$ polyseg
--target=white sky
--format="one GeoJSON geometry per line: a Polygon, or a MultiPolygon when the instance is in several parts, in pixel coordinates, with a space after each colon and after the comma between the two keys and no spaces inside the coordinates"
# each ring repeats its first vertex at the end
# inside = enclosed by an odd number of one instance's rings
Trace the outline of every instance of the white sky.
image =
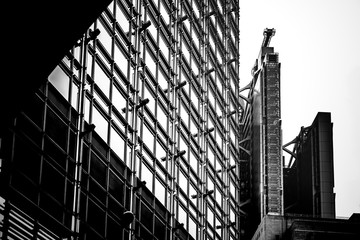
{"type": "Polygon", "coordinates": [[[240,0],[240,87],[244,86],[251,80],[251,69],[258,55],[263,38],[263,29],[268,28],[275,28],[276,32],[270,44],[279,54],[279,59],[281,63],[281,97],[283,136],[283,142],[287,143],[297,136],[301,126],[310,126],[318,112],[331,112],[333,125],[335,191],[336,195],[336,216],[341,217],[350,217],[352,213],[356,212],[360,213],[360,82],[360,0],[240,0]]]}

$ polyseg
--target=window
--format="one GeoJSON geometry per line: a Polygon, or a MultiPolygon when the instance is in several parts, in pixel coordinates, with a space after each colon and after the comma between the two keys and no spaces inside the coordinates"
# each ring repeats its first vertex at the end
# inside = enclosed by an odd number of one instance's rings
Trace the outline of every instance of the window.
{"type": "Polygon", "coordinates": [[[185,172],[184,174],[182,170],[179,170],[179,177],[178,182],[180,186],[180,187],[187,195],[188,191],[188,180],[185,176],[185,172]]]}
{"type": "Polygon", "coordinates": [[[122,110],[125,106],[126,108],[126,100],[122,94],[119,91],[115,85],[113,85],[112,98],[112,103],[118,111],[118,112],[122,113],[121,109],[122,110]]]}
{"type": "Polygon", "coordinates": [[[167,10],[165,8],[165,2],[164,4],[162,0],[160,0],[160,8],[159,6],[160,10],[159,8],[160,13],[164,20],[166,24],[169,24],[169,16],[167,10]]]}
{"type": "Polygon", "coordinates": [[[165,188],[163,184],[158,180],[160,179],[155,178],[155,195],[158,200],[163,204],[165,205],[165,188]]]}
{"type": "Polygon", "coordinates": [[[124,14],[124,13],[120,7],[119,4],[119,2],[115,2],[117,3],[116,6],[116,19],[119,24],[123,30],[123,31],[127,32],[129,29],[129,24],[128,20],[124,14]]]}
{"type": "Polygon", "coordinates": [[[68,100],[69,92],[69,82],[70,80],[68,75],[58,66],[57,66],[49,76],[49,80],[58,91],[68,100]]]}
{"type": "Polygon", "coordinates": [[[100,31],[100,35],[99,33],[98,38],[107,51],[111,54],[112,44],[112,38],[109,34],[105,27],[101,21],[98,21],[97,27],[100,31]]]}
{"type": "Polygon", "coordinates": [[[197,233],[197,225],[193,219],[193,218],[190,217],[189,220],[189,229],[188,229],[191,236],[195,239],[196,239],[197,233]]]}
{"type": "Polygon", "coordinates": [[[162,127],[162,128],[166,129],[167,125],[167,116],[164,112],[160,104],[158,102],[157,107],[157,119],[162,127]]]}
{"type": "Polygon", "coordinates": [[[169,49],[165,42],[165,39],[164,41],[163,37],[161,33],[159,40],[159,47],[165,58],[166,59],[168,59],[169,51],[169,49]]]}
{"type": "Polygon", "coordinates": [[[161,71],[159,71],[158,74],[158,83],[162,90],[164,90],[168,88],[168,84],[167,80],[161,71]]]}
{"type": "Polygon", "coordinates": [[[198,172],[198,161],[194,155],[193,151],[190,151],[190,157],[189,161],[190,159],[190,164],[191,168],[195,171],[196,175],[198,172]]]}
{"type": "Polygon", "coordinates": [[[178,220],[179,222],[184,224],[184,228],[186,228],[187,224],[187,214],[183,207],[179,204],[178,207],[178,220]]]}
{"type": "Polygon", "coordinates": [[[79,106],[77,106],[79,98],[79,87],[76,83],[72,82],[71,97],[71,103],[72,107],[79,111],[77,108],[79,106]]]}
{"type": "Polygon", "coordinates": [[[150,53],[151,49],[150,51],[147,47],[146,52],[146,58],[145,60],[147,67],[151,73],[152,73],[154,77],[155,76],[156,70],[156,64],[153,58],[150,53]]]}
{"type": "Polygon", "coordinates": [[[166,157],[166,153],[164,149],[161,144],[157,141],[156,146],[156,158],[160,161],[162,161],[161,158],[166,157]]]}
{"type": "Polygon", "coordinates": [[[108,122],[98,110],[98,109],[94,107],[93,110],[93,116],[92,120],[96,127],[95,130],[104,141],[107,142],[108,132],[108,122]]]}
{"type": "Polygon", "coordinates": [[[148,20],[152,21],[151,22],[151,24],[147,29],[149,33],[150,31],[150,34],[155,41],[157,40],[157,30],[156,25],[151,17],[149,17],[150,10],[149,12],[148,10],[148,20]]]}
{"type": "Polygon", "coordinates": [[[146,105],[152,113],[154,116],[155,114],[155,100],[153,96],[150,92],[150,87],[145,84],[144,92],[144,96],[143,99],[144,99],[148,98],[149,99],[149,103],[146,105]]]}
{"type": "Polygon", "coordinates": [[[207,155],[210,164],[213,166],[215,166],[215,159],[214,154],[212,150],[212,149],[209,148],[208,151],[208,157],[207,155]]]}
{"type": "Polygon", "coordinates": [[[143,141],[150,150],[152,153],[154,150],[154,136],[151,132],[146,125],[143,125],[143,130],[142,139],[143,141]]]}
{"type": "Polygon", "coordinates": [[[190,61],[190,53],[188,48],[184,42],[184,40],[183,40],[181,49],[184,57],[189,64],[190,61]]]}
{"type": "Polygon", "coordinates": [[[188,112],[187,111],[183,102],[181,102],[180,111],[180,115],[182,119],[186,126],[188,126],[189,116],[188,112]]]}
{"type": "Polygon", "coordinates": [[[111,131],[111,135],[110,146],[113,151],[121,158],[119,159],[124,159],[124,155],[125,143],[123,138],[121,137],[120,136],[118,132],[112,126],[111,131]]]}
{"type": "Polygon", "coordinates": [[[213,226],[214,222],[214,213],[209,207],[208,205],[207,210],[207,220],[210,225],[213,226]]]}
{"type": "Polygon", "coordinates": [[[98,62],[95,62],[95,67],[94,80],[95,82],[106,96],[109,96],[110,85],[110,81],[108,77],[101,67],[100,66],[98,62]]]}
{"type": "Polygon", "coordinates": [[[114,53],[114,60],[117,65],[125,76],[127,76],[128,62],[127,57],[126,59],[125,55],[117,44],[115,44],[114,53]]]}
{"type": "Polygon", "coordinates": [[[142,181],[146,181],[146,186],[152,193],[153,189],[153,177],[154,175],[150,169],[142,161],[141,170],[141,179],[142,181]]]}

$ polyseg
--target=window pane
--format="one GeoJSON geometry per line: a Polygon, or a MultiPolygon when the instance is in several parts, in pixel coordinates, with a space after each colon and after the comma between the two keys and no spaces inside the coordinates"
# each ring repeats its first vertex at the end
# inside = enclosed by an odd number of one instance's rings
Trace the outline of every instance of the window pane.
{"type": "Polygon", "coordinates": [[[190,151],[190,164],[191,168],[195,171],[196,175],[198,172],[198,162],[192,151],[190,151]]]}
{"type": "Polygon", "coordinates": [[[207,210],[207,220],[210,224],[212,227],[214,223],[214,214],[212,210],[208,207],[207,210]]]}
{"type": "Polygon", "coordinates": [[[151,72],[155,77],[156,68],[156,64],[153,58],[150,54],[149,50],[147,48],[146,53],[146,60],[145,60],[147,67],[151,72]]]}
{"type": "Polygon", "coordinates": [[[109,96],[110,83],[109,79],[105,73],[96,61],[95,63],[95,67],[94,80],[95,82],[103,92],[106,96],[109,96]]]}
{"type": "Polygon", "coordinates": [[[166,157],[166,153],[164,149],[159,142],[157,142],[156,147],[156,158],[160,161],[162,161],[161,158],[166,157]]]}
{"type": "Polygon", "coordinates": [[[164,112],[162,108],[158,102],[157,107],[157,119],[163,128],[166,129],[167,125],[167,117],[164,112]]]}
{"type": "Polygon", "coordinates": [[[99,21],[98,22],[97,27],[100,31],[98,38],[107,51],[111,54],[112,40],[112,39],[108,32],[105,28],[103,24],[99,21]]]}
{"type": "Polygon", "coordinates": [[[115,62],[125,76],[127,76],[128,61],[125,54],[120,49],[117,45],[118,44],[115,44],[114,53],[114,58],[115,62]]]}
{"type": "Polygon", "coordinates": [[[180,186],[180,187],[187,195],[188,191],[188,181],[183,172],[180,169],[179,174],[179,178],[178,182],[180,186]]]}
{"type": "Polygon", "coordinates": [[[158,83],[160,86],[162,90],[164,90],[168,88],[168,83],[165,77],[161,71],[159,71],[158,78],[158,83]]]}
{"type": "Polygon", "coordinates": [[[143,126],[143,132],[142,139],[147,146],[150,150],[152,153],[154,150],[154,136],[150,131],[144,124],[143,126]]]}
{"type": "Polygon", "coordinates": [[[160,35],[159,42],[159,47],[161,51],[165,57],[165,59],[167,59],[169,54],[169,49],[164,40],[162,36],[163,35],[160,35]]]}
{"type": "Polygon", "coordinates": [[[65,72],[58,66],[57,66],[49,76],[49,80],[53,85],[65,98],[66,99],[68,99],[69,93],[69,78],[65,72]]]}
{"type": "Polygon", "coordinates": [[[184,224],[185,229],[186,228],[187,222],[187,214],[185,210],[180,206],[182,205],[179,205],[178,208],[179,208],[178,219],[179,222],[184,224]]]}
{"type": "Polygon", "coordinates": [[[119,24],[123,30],[123,31],[127,32],[129,28],[129,23],[122,10],[121,9],[118,4],[119,4],[117,1],[116,8],[116,19],[119,24]]]}
{"type": "Polygon", "coordinates": [[[72,88],[71,99],[71,103],[72,107],[76,109],[77,111],[78,109],[77,110],[78,99],[79,89],[77,84],[73,83],[72,84],[72,88]]]}
{"type": "Polygon", "coordinates": [[[145,86],[144,91],[144,99],[148,98],[149,99],[149,103],[146,105],[153,114],[154,116],[155,114],[155,100],[152,94],[151,95],[149,88],[148,90],[148,86],[145,86]]]}
{"type": "Polygon", "coordinates": [[[164,5],[163,1],[160,1],[160,13],[167,25],[169,22],[169,16],[164,6],[164,5]]]}
{"type": "Polygon", "coordinates": [[[98,110],[94,107],[93,110],[93,123],[94,123],[96,127],[95,130],[104,141],[107,142],[108,130],[108,123],[107,121],[98,110]]]}
{"type": "Polygon", "coordinates": [[[126,101],[122,94],[121,94],[115,86],[113,86],[112,99],[112,103],[120,113],[122,113],[121,109],[123,109],[126,105],[126,101]]]}
{"type": "Polygon", "coordinates": [[[157,29],[155,24],[152,19],[153,18],[148,17],[148,18],[151,22],[151,24],[147,29],[149,33],[150,31],[150,34],[153,38],[155,41],[156,43],[157,35],[157,29]]]}
{"type": "Polygon", "coordinates": [[[197,225],[191,217],[189,219],[189,232],[191,236],[195,239],[196,239],[197,231],[197,225]]]}
{"type": "Polygon", "coordinates": [[[163,204],[165,205],[165,189],[162,183],[156,178],[155,179],[155,195],[158,200],[163,204]]]}
{"type": "Polygon", "coordinates": [[[152,193],[153,189],[153,177],[154,175],[146,165],[142,162],[141,175],[141,179],[142,181],[146,181],[146,186],[152,193]]]}
{"type": "Polygon", "coordinates": [[[124,158],[124,154],[125,144],[124,139],[121,138],[117,131],[113,128],[111,128],[111,135],[110,146],[113,151],[122,159],[124,158]]]}

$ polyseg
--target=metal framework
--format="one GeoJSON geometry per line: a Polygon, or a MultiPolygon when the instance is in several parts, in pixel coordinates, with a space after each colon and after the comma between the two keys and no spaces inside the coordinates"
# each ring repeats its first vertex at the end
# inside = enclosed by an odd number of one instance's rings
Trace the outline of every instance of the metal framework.
{"type": "Polygon", "coordinates": [[[181,0],[117,0],[112,2],[50,75],[49,80],[34,96],[35,107],[26,110],[15,120],[1,147],[6,154],[3,173],[5,190],[0,192],[3,203],[0,208],[5,219],[1,231],[3,235],[14,238],[24,235],[30,238],[49,239],[200,239],[240,239],[240,234],[240,188],[240,152],[238,148],[240,136],[239,67],[239,2],[235,0],[214,1],[181,0]],[[27,160],[28,152],[32,152],[30,168],[27,160]],[[21,180],[26,187],[16,185],[21,180]],[[134,216],[133,222],[129,216],[129,210],[134,216]],[[15,215],[21,220],[14,224],[15,215]],[[46,237],[42,237],[42,230],[47,232],[46,237]]]}
{"type": "Polygon", "coordinates": [[[243,108],[241,116],[241,138],[239,142],[240,146],[242,163],[241,164],[241,184],[242,188],[240,198],[242,205],[242,212],[245,213],[242,218],[242,226],[245,238],[251,238],[253,233],[260,221],[265,215],[270,214],[281,215],[283,211],[282,180],[281,126],[280,103],[280,66],[277,53],[274,53],[273,48],[268,47],[272,37],[275,33],[275,29],[264,29],[264,37],[259,56],[252,70],[253,78],[249,84],[239,90],[239,96],[243,101],[243,108]]]}

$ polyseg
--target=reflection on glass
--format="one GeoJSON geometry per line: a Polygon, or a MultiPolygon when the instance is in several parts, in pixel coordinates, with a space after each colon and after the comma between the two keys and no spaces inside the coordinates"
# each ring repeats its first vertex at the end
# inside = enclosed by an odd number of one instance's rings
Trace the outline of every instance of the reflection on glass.
{"type": "Polygon", "coordinates": [[[195,171],[196,175],[198,172],[198,162],[192,151],[190,151],[190,164],[191,168],[195,171]]]}
{"type": "Polygon", "coordinates": [[[161,157],[162,158],[166,156],[166,152],[159,142],[157,140],[156,147],[156,158],[161,161],[161,157]]]}
{"type": "Polygon", "coordinates": [[[152,20],[153,19],[149,17],[150,22],[151,20],[151,25],[147,28],[148,32],[150,32],[150,34],[156,42],[157,36],[157,29],[155,24],[153,20],[152,20]]]}
{"type": "Polygon", "coordinates": [[[189,63],[190,61],[190,53],[186,45],[183,43],[181,48],[182,50],[183,55],[187,62],[189,63]]]}
{"type": "Polygon", "coordinates": [[[181,205],[178,205],[178,221],[181,223],[183,223],[185,228],[186,228],[187,224],[187,214],[184,209],[183,209],[181,205]]]}
{"type": "Polygon", "coordinates": [[[112,99],[112,103],[119,112],[121,113],[121,109],[123,109],[126,105],[126,101],[122,94],[118,91],[117,87],[113,86],[112,99]]]}
{"type": "Polygon", "coordinates": [[[117,0],[116,9],[116,19],[119,24],[121,27],[125,32],[128,31],[129,27],[129,23],[123,12],[119,6],[120,3],[117,0]]]}
{"type": "Polygon", "coordinates": [[[108,106],[99,95],[95,90],[94,92],[94,99],[95,99],[97,103],[99,103],[101,107],[102,107],[105,112],[108,112],[108,106]]]}
{"type": "Polygon", "coordinates": [[[159,47],[163,54],[166,60],[168,57],[169,53],[169,49],[165,43],[165,42],[162,35],[160,35],[159,42],[159,47]]]}
{"type": "Polygon", "coordinates": [[[162,127],[165,129],[166,129],[167,123],[167,117],[164,112],[160,104],[157,104],[157,119],[162,127]]]}
{"type": "Polygon", "coordinates": [[[69,94],[69,78],[63,70],[58,66],[57,66],[49,76],[48,78],[49,80],[56,89],[68,100],[69,94]]]}
{"type": "Polygon", "coordinates": [[[210,225],[213,226],[214,222],[214,213],[208,206],[207,209],[207,220],[210,225]]]}
{"type": "Polygon", "coordinates": [[[86,96],[84,106],[84,120],[88,122],[90,122],[90,117],[89,113],[90,111],[90,102],[88,98],[86,96]]]}
{"type": "Polygon", "coordinates": [[[179,178],[178,182],[180,186],[180,187],[187,195],[188,187],[188,181],[183,172],[180,169],[179,174],[179,178]]]}
{"type": "Polygon", "coordinates": [[[156,178],[155,179],[155,195],[158,200],[163,204],[165,205],[165,189],[162,183],[156,178]]]}
{"type": "Polygon", "coordinates": [[[165,8],[163,1],[160,0],[160,13],[164,20],[167,25],[169,22],[169,16],[165,8]]]}
{"type": "Polygon", "coordinates": [[[168,85],[168,83],[166,79],[161,71],[159,71],[158,78],[158,83],[160,87],[164,90],[165,89],[167,89],[168,85]]]}
{"type": "Polygon", "coordinates": [[[155,114],[155,100],[153,96],[150,92],[148,88],[149,87],[145,85],[144,91],[144,95],[143,99],[144,99],[148,98],[149,100],[148,104],[146,105],[152,113],[154,116],[155,114]]]}
{"type": "Polygon", "coordinates": [[[186,125],[188,125],[189,117],[188,113],[183,102],[181,102],[180,115],[183,121],[186,125]]]}
{"type": "Polygon", "coordinates": [[[107,142],[108,132],[108,123],[107,121],[98,110],[94,107],[93,110],[92,120],[93,124],[95,124],[96,127],[95,130],[104,141],[107,142]]]}
{"type": "Polygon", "coordinates": [[[109,96],[110,85],[110,81],[106,74],[105,73],[96,61],[95,63],[95,67],[94,80],[95,82],[103,92],[106,96],[109,96]]]}
{"type": "MultiPolygon", "coordinates": [[[[221,226],[221,224],[218,218],[216,216],[215,221],[215,226],[221,226]]],[[[216,229],[216,231],[221,237],[222,235],[222,228],[218,228],[220,229],[216,229]]]]}
{"type": "Polygon", "coordinates": [[[191,236],[195,239],[196,239],[197,231],[197,225],[191,217],[189,219],[189,232],[191,236]]]}
{"type": "Polygon", "coordinates": [[[153,191],[153,174],[150,170],[144,163],[145,162],[142,162],[141,171],[141,179],[142,181],[146,181],[146,186],[152,193],[153,191]]]}
{"type": "Polygon", "coordinates": [[[220,207],[222,203],[221,198],[222,200],[222,197],[221,192],[218,187],[217,189],[216,187],[215,198],[216,196],[216,201],[219,205],[220,207]]]}
{"type": "Polygon", "coordinates": [[[78,85],[73,82],[72,83],[71,98],[71,104],[74,109],[78,110],[77,107],[78,102],[79,90],[78,85]]]}
{"type": "Polygon", "coordinates": [[[105,28],[105,27],[101,21],[98,21],[97,27],[100,31],[100,35],[99,33],[98,38],[107,51],[111,54],[112,44],[112,39],[108,32],[105,28]]]}
{"type": "Polygon", "coordinates": [[[120,137],[119,133],[113,128],[111,128],[111,133],[110,146],[113,151],[121,158],[119,159],[124,159],[124,154],[125,144],[124,139],[120,137]]]}
{"type": "Polygon", "coordinates": [[[154,136],[150,131],[147,126],[143,125],[143,130],[142,139],[146,145],[150,150],[152,153],[154,150],[154,136]]]}
{"type": "Polygon", "coordinates": [[[155,76],[156,70],[156,64],[149,51],[151,50],[147,49],[146,52],[146,64],[151,73],[155,76]]]}

